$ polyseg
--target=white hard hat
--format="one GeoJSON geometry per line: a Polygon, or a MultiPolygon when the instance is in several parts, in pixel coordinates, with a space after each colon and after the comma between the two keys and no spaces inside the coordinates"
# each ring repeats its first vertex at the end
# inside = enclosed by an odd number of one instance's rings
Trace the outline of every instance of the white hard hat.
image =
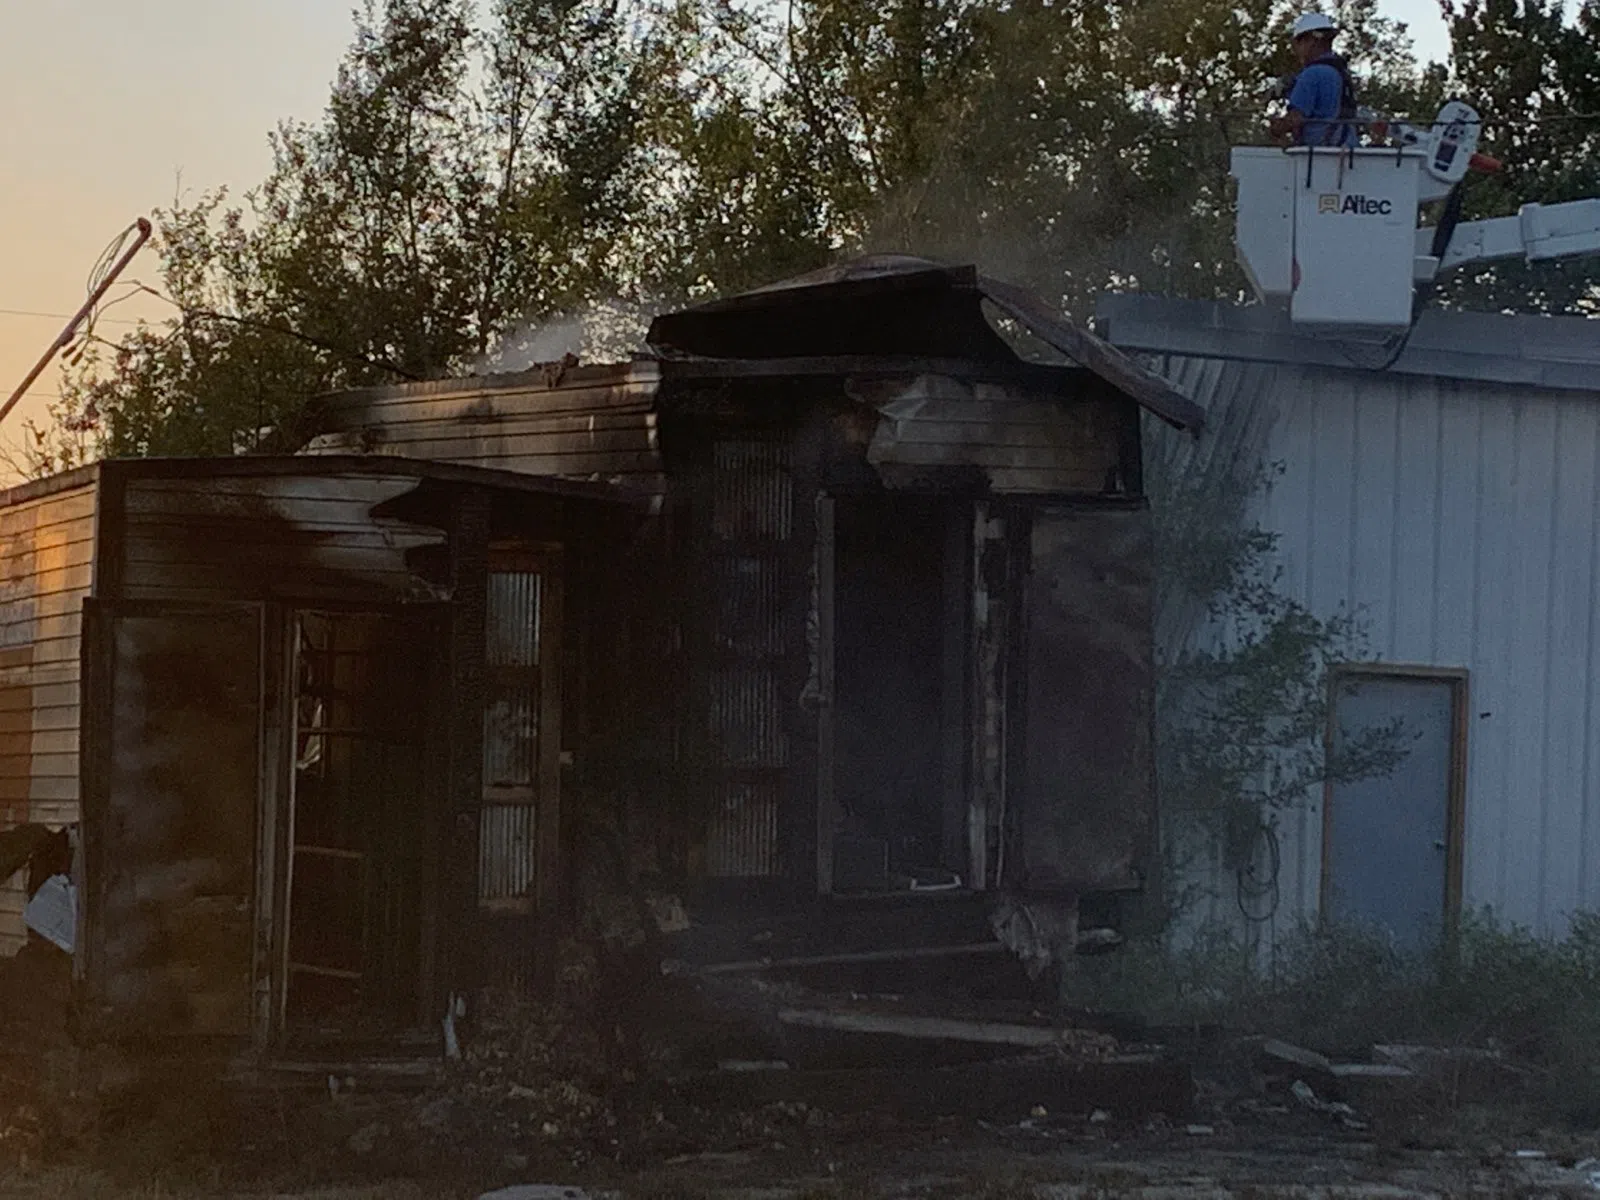
{"type": "Polygon", "coordinates": [[[1293,25],[1290,39],[1295,40],[1306,34],[1322,32],[1333,33],[1337,31],[1337,24],[1329,17],[1321,13],[1309,12],[1303,14],[1297,18],[1293,25]]]}

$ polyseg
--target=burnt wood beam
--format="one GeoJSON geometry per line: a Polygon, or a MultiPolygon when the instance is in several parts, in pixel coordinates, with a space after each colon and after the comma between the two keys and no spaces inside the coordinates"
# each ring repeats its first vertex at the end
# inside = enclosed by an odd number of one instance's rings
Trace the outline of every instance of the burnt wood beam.
{"type": "Polygon", "coordinates": [[[437,949],[442,993],[469,989],[479,982],[481,939],[477,908],[477,870],[482,789],[482,738],[484,699],[488,553],[491,519],[490,496],[481,488],[462,489],[453,505],[449,543],[450,616],[448,626],[447,776],[443,807],[446,825],[443,849],[445,866],[440,884],[442,927],[450,933],[440,939],[437,949]]]}

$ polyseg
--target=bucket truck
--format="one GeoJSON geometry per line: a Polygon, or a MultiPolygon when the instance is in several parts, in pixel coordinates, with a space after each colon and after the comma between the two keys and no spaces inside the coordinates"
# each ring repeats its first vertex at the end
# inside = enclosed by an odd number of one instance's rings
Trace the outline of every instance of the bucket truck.
{"type": "Polygon", "coordinates": [[[1528,203],[1515,216],[1456,223],[1447,216],[1439,225],[1418,227],[1420,206],[1447,198],[1471,170],[1494,171],[1500,164],[1476,152],[1481,124],[1478,113],[1462,101],[1451,101],[1428,128],[1378,122],[1368,125],[1373,135],[1391,144],[1351,149],[1328,147],[1238,147],[1232,151],[1231,172],[1238,186],[1235,248],[1253,290],[1264,304],[1286,307],[1290,324],[1304,332],[1392,334],[1410,329],[1414,319],[1419,285],[1426,287],[1440,272],[1474,262],[1519,257],[1529,261],[1600,253],[1600,198],[1548,205],[1528,203]]]}

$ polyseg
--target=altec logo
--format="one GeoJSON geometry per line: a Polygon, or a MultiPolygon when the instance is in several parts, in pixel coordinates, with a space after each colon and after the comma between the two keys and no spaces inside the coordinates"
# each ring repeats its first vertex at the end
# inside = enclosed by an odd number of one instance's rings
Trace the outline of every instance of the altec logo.
{"type": "Polygon", "coordinates": [[[1344,215],[1371,216],[1388,216],[1394,211],[1392,201],[1385,199],[1373,199],[1360,194],[1343,195],[1335,194],[1319,194],[1318,203],[1318,214],[1330,213],[1344,215]]]}

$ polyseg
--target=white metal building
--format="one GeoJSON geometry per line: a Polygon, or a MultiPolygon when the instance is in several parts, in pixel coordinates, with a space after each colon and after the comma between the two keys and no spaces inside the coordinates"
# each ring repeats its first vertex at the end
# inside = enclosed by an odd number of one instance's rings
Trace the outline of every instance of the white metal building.
{"type": "Polygon", "coordinates": [[[1402,767],[1385,781],[1341,786],[1312,797],[1283,820],[1280,926],[1334,907],[1403,929],[1458,906],[1491,908],[1502,919],[1559,935],[1574,910],[1600,908],[1600,637],[1594,597],[1600,577],[1600,321],[1428,311],[1392,366],[1378,347],[1347,350],[1294,333],[1268,310],[1120,295],[1101,302],[1101,331],[1122,349],[1143,352],[1210,413],[1205,455],[1257,455],[1284,468],[1259,517],[1279,537],[1284,589],[1321,617],[1350,605],[1361,610],[1375,662],[1358,665],[1335,692],[1335,725],[1345,715],[1402,715],[1417,739],[1402,767]]]}

